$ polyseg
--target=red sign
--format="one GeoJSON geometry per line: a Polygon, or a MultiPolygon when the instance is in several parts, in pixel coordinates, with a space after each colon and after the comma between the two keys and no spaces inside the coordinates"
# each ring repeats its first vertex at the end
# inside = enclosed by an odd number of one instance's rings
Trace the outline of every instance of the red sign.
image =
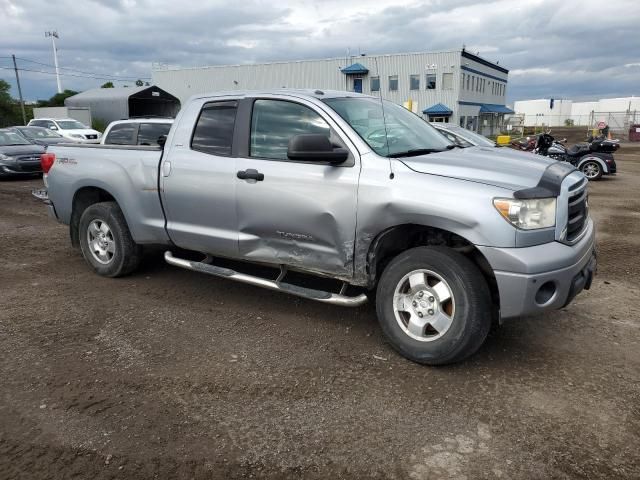
{"type": "Polygon", "coordinates": [[[604,129],[606,127],[606,123],[604,121],[600,121],[599,123],[598,121],[597,128],[600,129],[604,129]]]}

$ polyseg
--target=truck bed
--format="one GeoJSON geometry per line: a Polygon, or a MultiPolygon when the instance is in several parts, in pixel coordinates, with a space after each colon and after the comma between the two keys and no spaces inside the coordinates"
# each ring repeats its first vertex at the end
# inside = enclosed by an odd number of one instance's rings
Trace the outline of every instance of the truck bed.
{"type": "Polygon", "coordinates": [[[56,159],[46,179],[49,197],[55,207],[57,217],[63,223],[70,224],[75,193],[82,189],[99,189],[114,198],[122,208],[133,237],[137,243],[146,244],[155,243],[162,244],[169,243],[164,227],[165,222],[158,190],[158,173],[162,152],[159,146],[122,146],[91,144],[59,144],[50,147],[47,152],[56,154],[56,159]]]}

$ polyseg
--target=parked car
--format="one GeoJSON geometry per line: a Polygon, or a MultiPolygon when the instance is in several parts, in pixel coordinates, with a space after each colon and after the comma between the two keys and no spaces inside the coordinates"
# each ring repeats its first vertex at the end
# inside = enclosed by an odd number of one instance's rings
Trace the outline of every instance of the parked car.
{"type": "Polygon", "coordinates": [[[165,118],[135,118],[137,119],[121,120],[112,122],[106,129],[101,141],[102,144],[111,145],[159,145],[159,139],[167,135],[173,123],[173,119],[165,118]]]}
{"type": "Polygon", "coordinates": [[[101,133],[84,125],[80,122],[72,118],[64,119],[40,118],[29,121],[28,126],[36,126],[46,128],[55,131],[64,137],[80,143],[100,143],[101,133]]]}
{"type": "Polygon", "coordinates": [[[0,129],[0,178],[14,176],[32,176],[41,173],[41,154],[45,152],[44,146],[33,144],[26,139],[21,135],[12,129],[0,129]]]}
{"type": "Polygon", "coordinates": [[[89,267],[101,276],[116,277],[132,273],[139,265],[143,245],[164,245],[166,260],[171,265],[335,305],[359,306],[375,293],[378,320],[391,345],[410,360],[435,366],[468,358],[484,342],[493,320],[536,314],[566,306],[582,289],[589,289],[595,270],[595,232],[587,207],[587,179],[570,164],[504,149],[473,148],[458,149],[426,122],[401,106],[378,98],[346,92],[277,90],[258,92],[238,92],[194,96],[179,114],[163,146],[115,146],[53,145],[42,157],[49,214],[70,227],[72,245],[79,247],[89,267]],[[274,267],[271,279],[221,262],[219,257],[274,267]],[[309,288],[288,275],[292,271],[335,280],[336,287],[309,288]],[[202,253],[199,262],[196,256],[177,255],[176,248],[202,253]],[[382,138],[381,130],[394,133],[382,138]]]}
{"type": "Polygon", "coordinates": [[[54,144],[71,142],[72,140],[64,137],[54,131],[41,127],[30,126],[24,127],[21,126],[17,127],[13,127],[13,130],[20,134],[32,143],[46,147],[54,144]]]}
{"type": "Polygon", "coordinates": [[[459,126],[453,124],[437,122],[431,122],[431,125],[456,145],[463,148],[473,146],[496,147],[496,143],[484,136],[459,126]]]}

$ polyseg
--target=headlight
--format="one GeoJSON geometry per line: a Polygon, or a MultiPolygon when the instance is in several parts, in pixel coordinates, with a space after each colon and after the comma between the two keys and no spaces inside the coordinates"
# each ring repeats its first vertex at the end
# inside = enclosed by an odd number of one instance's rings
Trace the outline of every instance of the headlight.
{"type": "Polygon", "coordinates": [[[0,161],[4,160],[8,160],[12,157],[6,156],[8,155],[2,154],[0,152],[0,161]]]}
{"type": "Polygon", "coordinates": [[[84,136],[80,134],[70,134],[71,137],[75,138],[84,139],[84,136]]]}
{"type": "Polygon", "coordinates": [[[531,230],[551,227],[555,226],[556,210],[556,198],[524,199],[525,200],[502,198],[495,198],[492,202],[500,214],[515,227],[525,230],[531,230]]]}

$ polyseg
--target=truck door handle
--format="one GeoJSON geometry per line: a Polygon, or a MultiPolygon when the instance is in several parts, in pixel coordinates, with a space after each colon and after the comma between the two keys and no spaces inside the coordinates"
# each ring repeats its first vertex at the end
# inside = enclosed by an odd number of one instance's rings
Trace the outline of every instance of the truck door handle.
{"type": "Polygon", "coordinates": [[[238,171],[237,174],[237,178],[244,180],[250,180],[250,179],[258,181],[263,181],[264,179],[264,174],[257,171],[258,170],[252,169],[248,169],[244,171],[238,171]]]}

